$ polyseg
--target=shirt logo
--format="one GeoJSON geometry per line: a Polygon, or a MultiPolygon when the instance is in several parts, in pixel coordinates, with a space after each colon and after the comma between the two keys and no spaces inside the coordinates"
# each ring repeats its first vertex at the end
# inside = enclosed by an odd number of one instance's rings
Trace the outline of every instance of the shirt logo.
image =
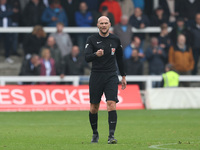
{"type": "Polygon", "coordinates": [[[89,44],[86,44],[85,46],[85,50],[87,48],[89,44]]]}
{"type": "Polygon", "coordinates": [[[115,48],[111,48],[111,55],[114,55],[116,50],[115,48]]]}
{"type": "Polygon", "coordinates": [[[99,42],[96,43],[98,44],[103,43],[101,42],[103,41],[99,41],[99,42]]]}

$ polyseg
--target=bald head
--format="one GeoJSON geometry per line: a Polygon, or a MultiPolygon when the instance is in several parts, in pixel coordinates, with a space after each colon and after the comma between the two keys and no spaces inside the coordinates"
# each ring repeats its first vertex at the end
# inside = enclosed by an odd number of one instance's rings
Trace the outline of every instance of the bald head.
{"type": "Polygon", "coordinates": [[[105,21],[109,22],[110,24],[110,22],[109,18],[105,16],[101,16],[101,18],[100,16],[97,22],[97,24],[100,22],[105,21]]]}
{"type": "Polygon", "coordinates": [[[111,25],[109,18],[105,16],[102,16],[98,19],[97,26],[99,29],[99,34],[102,36],[108,36],[109,34],[109,29],[111,25]]]}

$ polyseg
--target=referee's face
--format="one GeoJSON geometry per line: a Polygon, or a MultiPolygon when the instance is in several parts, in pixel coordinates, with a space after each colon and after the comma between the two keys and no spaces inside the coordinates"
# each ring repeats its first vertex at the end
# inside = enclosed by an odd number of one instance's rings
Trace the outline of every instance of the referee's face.
{"type": "Polygon", "coordinates": [[[103,16],[98,19],[97,27],[98,27],[101,34],[105,35],[109,33],[109,29],[111,25],[109,19],[107,17],[103,16]]]}

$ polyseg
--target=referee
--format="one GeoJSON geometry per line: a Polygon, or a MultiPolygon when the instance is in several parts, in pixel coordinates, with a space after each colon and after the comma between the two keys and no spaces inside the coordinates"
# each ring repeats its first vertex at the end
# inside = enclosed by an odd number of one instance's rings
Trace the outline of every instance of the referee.
{"type": "Polygon", "coordinates": [[[104,93],[106,97],[108,114],[109,132],[108,140],[108,144],[116,144],[117,140],[114,138],[114,134],[116,126],[117,121],[116,104],[118,101],[117,97],[119,80],[117,75],[117,71],[116,60],[118,65],[119,70],[122,77],[122,89],[126,89],[126,82],[124,69],[123,62],[123,53],[121,43],[118,37],[108,32],[111,24],[108,18],[103,16],[98,19],[97,26],[99,29],[99,33],[93,35],[88,38],[85,48],[85,58],[87,62],[92,62],[92,69],[89,83],[90,99],[90,107],[89,118],[92,130],[93,130],[93,134],[92,138],[91,143],[98,143],[99,137],[97,128],[98,116],[98,112],[102,95],[104,93]]]}

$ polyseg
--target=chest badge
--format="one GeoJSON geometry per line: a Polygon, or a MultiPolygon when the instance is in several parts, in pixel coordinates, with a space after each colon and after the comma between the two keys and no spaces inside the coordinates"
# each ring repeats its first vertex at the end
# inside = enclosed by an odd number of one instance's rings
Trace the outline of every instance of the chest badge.
{"type": "Polygon", "coordinates": [[[114,55],[116,50],[115,48],[111,48],[111,55],[114,55]]]}

